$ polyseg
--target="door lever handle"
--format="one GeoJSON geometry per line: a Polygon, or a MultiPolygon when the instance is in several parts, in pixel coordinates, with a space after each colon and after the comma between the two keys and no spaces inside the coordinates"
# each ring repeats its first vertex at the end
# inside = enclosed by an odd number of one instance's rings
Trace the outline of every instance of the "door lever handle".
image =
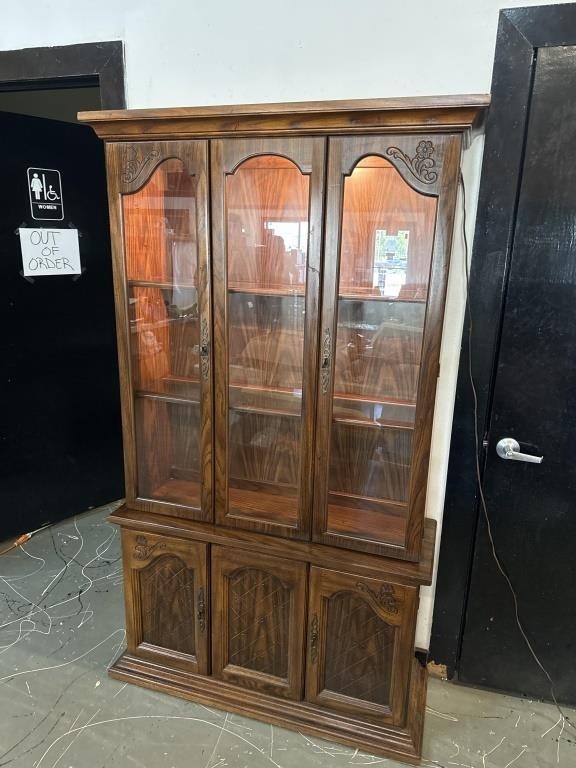
{"type": "Polygon", "coordinates": [[[519,444],[514,438],[501,438],[496,445],[496,451],[499,457],[505,460],[513,460],[540,464],[543,460],[543,456],[537,456],[521,453],[519,444]]]}

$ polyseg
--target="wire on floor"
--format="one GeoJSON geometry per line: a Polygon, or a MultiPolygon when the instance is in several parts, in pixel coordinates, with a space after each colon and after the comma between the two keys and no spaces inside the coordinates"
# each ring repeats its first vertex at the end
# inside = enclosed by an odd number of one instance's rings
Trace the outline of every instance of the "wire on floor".
{"type": "Polygon", "coordinates": [[[35,534],[43,530],[52,524],[47,524],[28,533],[25,533],[20,536],[10,545],[6,548],[0,551],[0,556],[4,555],[28,542],[35,534]]]}

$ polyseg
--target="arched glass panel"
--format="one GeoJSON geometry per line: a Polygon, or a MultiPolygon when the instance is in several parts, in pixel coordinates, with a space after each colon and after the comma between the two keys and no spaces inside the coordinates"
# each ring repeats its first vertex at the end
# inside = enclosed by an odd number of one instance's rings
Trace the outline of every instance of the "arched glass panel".
{"type": "Polygon", "coordinates": [[[408,500],[414,424],[427,296],[435,227],[437,198],[421,194],[410,187],[392,164],[378,156],[369,156],[361,160],[344,180],[340,250],[334,380],[330,441],[327,532],[403,545],[408,500]]]}
{"type": "Polygon", "coordinates": [[[226,178],[226,198],[228,309],[229,377],[228,446],[228,488],[230,513],[287,525],[297,525],[302,431],[302,401],[306,279],[309,209],[309,178],[291,161],[277,155],[259,155],[244,162],[226,178]]]}
{"type": "Polygon", "coordinates": [[[122,196],[130,333],[130,350],[135,403],[135,420],[138,496],[195,507],[200,507],[200,318],[198,296],[198,257],[196,223],[196,179],[188,173],[180,159],[169,159],[159,164],[146,183],[135,193],[122,196]]]}

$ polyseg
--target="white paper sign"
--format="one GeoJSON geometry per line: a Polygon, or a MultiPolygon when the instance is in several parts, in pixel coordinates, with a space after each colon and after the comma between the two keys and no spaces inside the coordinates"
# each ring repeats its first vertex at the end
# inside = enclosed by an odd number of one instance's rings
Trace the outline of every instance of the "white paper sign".
{"type": "Polygon", "coordinates": [[[24,276],[31,277],[54,275],[66,275],[81,274],[81,268],[78,235],[78,229],[49,229],[19,228],[24,276]]]}

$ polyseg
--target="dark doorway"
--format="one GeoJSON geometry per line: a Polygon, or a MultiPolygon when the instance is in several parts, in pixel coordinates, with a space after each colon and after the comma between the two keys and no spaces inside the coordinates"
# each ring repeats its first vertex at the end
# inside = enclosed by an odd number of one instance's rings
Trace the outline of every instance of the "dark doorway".
{"type": "MultiPolygon", "coordinates": [[[[496,548],[517,592],[520,614],[531,643],[555,682],[559,701],[576,703],[576,670],[573,662],[576,639],[576,605],[570,596],[576,584],[576,565],[572,551],[576,533],[576,477],[571,448],[576,439],[576,263],[574,201],[576,197],[576,166],[570,161],[576,135],[576,4],[503,10],[500,19],[471,275],[470,308],[473,322],[472,343],[473,372],[479,396],[478,423],[481,445],[480,467],[496,548]],[[495,445],[505,437],[515,438],[524,453],[545,456],[542,464],[500,459],[495,445]]],[[[549,699],[551,687],[527,649],[516,625],[512,598],[493,559],[484,516],[479,508],[475,467],[473,403],[468,375],[468,343],[465,329],[456,403],[430,656],[464,682],[549,699]]]]}
{"type": "Polygon", "coordinates": [[[29,89],[21,91],[0,91],[0,112],[5,112],[39,117],[67,122],[77,123],[77,112],[87,110],[101,110],[101,94],[99,85],[77,86],[73,81],[69,87],[53,87],[29,89]]]}
{"type": "Polygon", "coordinates": [[[122,41],[108,41],[104,42],[42,48],[33,48],[8,51],[0,51],[0,92],[54,89],[76,87],[98,87],[100,92],[100,105],[102,109],[125,109],[123,46],[122,41]]]}
{"type": "MultiPolygon", "coordinates": [[[[0,133],[6,150],[2,164],[0,235],[2,246],[0,313],[6,334],[2,364],[0,507],[5,511],[0,529],[0,540],[122,497],[123,493],[123,470],[110,252],[103,145],[87,127],[74,124],[79,110],[124,107],[122,43],[114,42],[53,48],[0,52],[0,133]],[[53,228],[78,230],[82,273],[24,278],[24,262],[18,232],[20,228],[35,228],[45,237],[53,228]],[[65,197],[62,221],[34,220],[28,179],[29,167],[58,169],[65,197]]],[[[39,171],[46,185],[56,174],[39,171]]]]}

